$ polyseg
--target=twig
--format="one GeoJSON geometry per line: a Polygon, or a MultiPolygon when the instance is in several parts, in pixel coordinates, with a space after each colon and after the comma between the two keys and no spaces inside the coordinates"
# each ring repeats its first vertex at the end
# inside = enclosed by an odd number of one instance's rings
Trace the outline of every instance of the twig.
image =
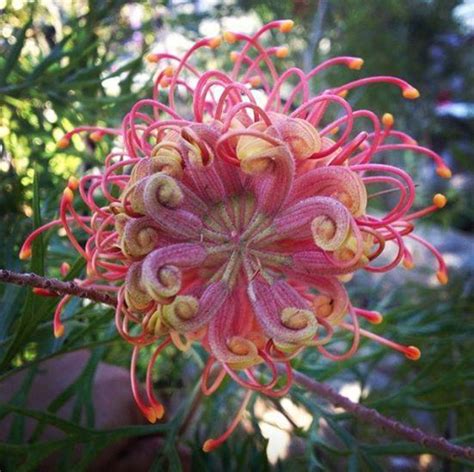
{"type": "Polygon", "coordinates": [[[117,304],[116,299],[111,295],[90,287],[82,286],[76,282],[72,281],[61,281],[57,279],[45,277],[32,273],[19,273],[4,269],[0,269],[0,282],[8,283],[23,286],[31,286],[46,289],[58,295],[73,295],[79,297],[114,306],[117,304]]]}
{"type": "Polygon", "coordinates": [[[417,443],[428,449],[454,457],[460,457],[468,459],[472,461],[474,458],[474,448],[460,446],[453,444],[442,437],[438,437],[427,434],[419,429],[408,426],[390,417],[384,416],[375,410],[353,402],[347,398],[337,393],[334,389],[327,385],[314,380],[301,373],[295,371],[293,374],[295,382],[309,391],[329,401],[335,406],[340,407],[366,423],[372,424],[380,428],[384,428],[389,431],[404,438],[409,441],[417,443]]]}

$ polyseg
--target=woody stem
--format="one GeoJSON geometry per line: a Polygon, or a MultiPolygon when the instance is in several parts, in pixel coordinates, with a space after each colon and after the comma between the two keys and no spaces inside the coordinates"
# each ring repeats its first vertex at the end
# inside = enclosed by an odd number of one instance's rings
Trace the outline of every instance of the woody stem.
{"type": "Polygon", "coordinates": [[[8,283],[23,286],[31,286],[46,289],[54,294],[61,295],[71,295],[114,306],[117,304],[116,299],[112,296],[95,289],[82,286],[73,281],[61,281],[54,278],[50,278],[31,273],[20,273],[4,269],[0,269],[0,282],[8,283]]]}
{"type": "Polygon", "coordinates": [[[453,457],[461,457],[472,461],[474,458],[474,448],[455,445],[444,438],[430,435],[417,428],[410,427],[390,417],[381,414],[375,410],[354,402],[339,394],[330,386],[314,380],[301,373],[295,371],[293,374],[295,382],[309,391],[327,400],[335,406],[342,408],[353,415],[360,420],[391,432],[407,440],[418,444],[428,449],[453,457]]]}

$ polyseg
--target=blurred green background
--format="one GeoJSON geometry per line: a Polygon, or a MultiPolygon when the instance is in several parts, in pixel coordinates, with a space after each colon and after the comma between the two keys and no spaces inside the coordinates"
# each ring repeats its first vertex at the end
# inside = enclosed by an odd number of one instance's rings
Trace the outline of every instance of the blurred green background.
{"type": "MultiPolygon", "coordinates": [[[[448,195],[448,206],[422,223],[421,231],[445,253],[450,271],[450,283],[444,288],[433,282],[434,261],[424,251],[415,251],[416,270],[409,273],[400,268],[384,276],[358,275],[349,286],[355,304],[384,312],[385,322],[374,330],[401,342],[420,346],[424,356],[415,365],[381,347],[365,342],[356,357],[343,363],[330,363],[309,351],[293,365],[313,378],[329,382],[342,393],[401,420],[460,443],[472,444],[474,436],[473,296],[474,253],[472,231],[474,224],[474,2],[470,0],[336,0],[242,1],[184,0],[127,2],[118,0],[0,0],[0,262],[0,266],[18,271],[31,270],[57,277],[60,263],[68,260],[78,277],[84,269],[66,243],[56,234],[48,235],[37,248],[31,266],[17,260],[19,246],[35,223],[52,219],[67,177],[91,171],[101,163],[111,144],[76,138],[68,149],[57,151],[55,143],[65,132],[80,124],[118,126],[124,114],[138,98],[150,96],[154,67],[143,60],[148,52],[183,48],[190,41],[228,29],[255,31],[262,23],[279,18],[293,18],[297,25],[290,36],[273,38],[287,41],[291,52],[285,63],[308,69],[330,56],[344,54],[364,57],[365,65],[359,76],[387,74],[403,77],[420,90],[422,99],[412,102],[402,100],[398,91],[379,84],[350,95],[353,107],[394,114],[397,127],[444,156],[454,173],[451,181],[440,181],[429,162],[407,153],[399,157],[419,185],[420,203],[440,191],[448,195]]],[[[93,406],[94,384],[101,361],[127,367],[131,349],[115,335],[110,309],[75,301],[65,310],[67,337],[53,340],[51,322],[55,300],[34,297],[27,289],[0,285],[0,430],[4,419],[0,448],[0,471],[37,470],[44,459],[54,453],[57,461],[45,470],[103,470],[97,462],[109,445],[127,441],[126,457],[144,445],[151,454],[151,470],[278,470],[441,470],[446,471],[473,470],[466,462],[450,460],[371,428],[295,387],[285,400],[254,399],[242,428],[221,448],[209,456],[200,451],[202,441],[221,432],[231,410],[237,409],[239,393],[229,381],[218,395],[203,400],[195,393],[204,356],[198,348],[185,355],[169,351],[160,363],[155,385],[174,413],[167,423],[150,427],[116,425],[111,429],[98,429],[93,406]],[[30,408],[28,392],[43,360],[88,348],[93,355],[79,367],[79,380],[50,398],[43,409],[30,408]],[[63,432],[54,437],[41,436],[46,425],[63,432]],[[68,418],[60,411],[68,401],[73,407],[68,418]],[[11,382],[20,371],[23,376],[15,391],[11,382]],[[146,438],[158,435],[158,442],[142,443],[146,438]],[[83,446],[77,460],[73,445],[83,446]],[[34,433],[27,425],[37,421],[34,433]]],[[[316,86],[318,91],[352,78],[355,72],[336,68],[322,75],[316,86]]],[[[200,58],[202,68],[231,66],[227,48],[200,58]]],[[[137,458],[133,470],[150,470],[142,464],[137,458]]]]}

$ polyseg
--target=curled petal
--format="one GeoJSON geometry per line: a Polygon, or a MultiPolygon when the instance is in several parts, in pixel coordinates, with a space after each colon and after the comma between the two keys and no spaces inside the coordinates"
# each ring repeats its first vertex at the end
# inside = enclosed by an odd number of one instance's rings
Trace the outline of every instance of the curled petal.
{"type": "Polygon", "coordinates": [[[264,122],[260,121],[250,126],[246,131],[242,131],[242,135],[238,139],[236,150],[237,157],[241,164],[241,167],[244,172],[251,175],[259,175],[271,171],[275,160],[284,151],[285,147],[281,141],[275,139],[276,131],[269,128],[264,122]]]}
{"type": "Polygon", "coordinates": [[[325,197],[313,197],[302,201],[291,207],[275,219],[274,225],[276,229],[279,238],[293,237],[304,238],[310,233],[316,245],[322,249],[328,251],[333,251],[341,247],[348,236],[352,218],[346,207],[333,198],[325,197]]]}
{"type": "Polygon", "coordinates": [[[218,138],[213,129],[206,125],[195,125],[186,127],[181,130],[181,134],[184,145],[186,149],[185,153],[187,162],[191,167],[202,169],[211,166],[214,161],[214,155],[212,143],[214,143],[218,138]]]}
{"type": "Polygon", "coordinates": [[[187,148],[186,158],[187,168],[187,174],[192,181],[195,192],[206,202],[220,202],[227,196],[227,190],[223,184],[220,173],[214,159],[214,152],[212,150],[219,137],[217,130],[207,125],[196,125],[187,127],[182,130],[183,140],[186,144],[187,148]]]}
{"type": "Polygon", "coordinates": [[[212,351],[219,355],[219,361],[226,364],[231,369],[238,370],[247,369],[263,361],[254,342],[251,340],[241,336],[234,336],[227,339],[227,341],[219,343],[215,338],[212,345],[212,351]]]}
{"type": "Polygon", "coordinates": [[[178,295],[172,303],[163,307],[162,314],[164,320],[166,324],[174,329],[181,331],[180,328],[182,324],[196,316],[199,309],[199,300],[192,296],[182,295],[178,295]]]}
{"type": "Polygon", "coordinates": [[[161,173],[157,173],[147,179],[143,189],[143,202],[144,212],[154,220],[157,226],[164,230],[168,234],[179,239],[198,238],[202,226],[202,221],[195,215],[187,211],[177,208],[182,204],[184,196],[183,193],[175,179],[168,175],[161,173]]]}
{"type": "Polygon", "coordinates": [[[254,189],[257,197],[258,205],[266,215],[273,215],[279,211],[286,200],[293,184],[293,180],[295,171],[295,163],[289,151],[287,146],[279,146],[277,154],[269,160],[270,164],[267,168],[268,172],[257,181],[254,189]]]}
{"type": "Polygon", "coordinates": [[[314,169],[319,168],[324,166],[328,166],[337,158],[340,153],[341,149],[340,147],[336,148],[335,146],[336,142],[332,139],[322,135],[320,149],[323,154],[327,149],[336,149],[332,152],[330,154],[323,157],[317,157],[319,158],[312,157],[300,162],[298,166],[297,173],[299,175],[304,175],[314,169]]]}
{"type": "Polygon", "coordinates": [[[121,249],[124,254],[130,257],[137,257],[145,255],[149,253],[157,247],[159,239],[159,234],[158,229],[151,218],[147,217],[140,218],[129,218],[124,227],[121,239],[121,249]]]}
{"type": "Polygon", "coordinates": [[[357,224],[353,221],[351,221],[351,227],[347,237],[338,249],[333,254],[336,265],[352,267],[355,263],[359,265],[359,267],[366,265],[369,261],[368,257],[365,254],[366,245],[361,232],[357,224]]]}
{"type": "Polygon", "coordinates": [[[302,330],[306,329],[309,333],[308,338],[303,340],[305,342],[289,342],[280,340],[276,338],[273,340],[275,347],[281,351],[289,353],[292,353],[299,349],[302,345],[308,345],[310,336],[312,338],[316,332],[317,325],[314,314],[311,310],[292,307],[286,307],[281,312],[281,321],[284,326],[293,330],[302,330]]]}
{"type": "Polygon", "coordinates": [[[314,316],[308,309],[308,306],[295,290],[290,287],[286,282],[277,282],[271,286],[264,282],[256,279],[249,284],[248,289],[248,295],[251,303],[254,308],[257,318],[267,336],[279,343],[297,345],[303,344],[313,337],[317,329],[317,322],[314,316]]]}
{"type": "Polygon", "coordinates": [[[114,224],[116,232],[121,238],[123,234],[127,223],[131,218],[131,217],[124,213],[118,213],[115,218],[114,224]]]}
{"type": "Polygon", "coordinates": [[[125,294],[124,294],[127,305],[130,309],[140,311],[146,309],[150,304],[152,298],[144,287],[141,279],[142,273],[142,262],[137,262],[130,265],[128,270],[125,283],[125,294]]]}
{"type": "Polygon", "coordinates": [[[338,265],[335,260],[328,258],[326,254],[322,251],[308,249],[298,250],[292,253],[290,266],[292,271],[300,275],[309,275],[314,273],[325,276],[334,275],[341,275],[350,273],[363,266],[359,261],[354,261],[352,265],[342,264],[338,265]]]}
{"type": "Polygon", "coordinates": [[[232,296],[226,304],[219,316],[214,317],[209,326],[208,335],[209,346],[212,353],[219,361],[226,364],[233,369],[244,369],[263,361],[258,353],[258,349],[254,341],[245,336],[246,332],[243,330],[239,330],[239,318],[246,315],[240,311],[242,307],[238,307],[232,296]]]}
{"type": "Polygon", "coordinates": [[[227,288],[223,282],[217,282],[209,285],[204,291],[200,298],[188,295],[178,295],[171,304],[167,305],[162,308],[163,319],[170,327],[180,333],[187,333],[196,331],[208,324],[210,321],[222,307],[228,296],[227,288]]]}
{"type": "Polygon", "coordinates": [[[182,243],[168,246],[155,250],[146,257],[143,263],[141,279],[142,283],[150,297],[161,303],[169,303],[171,298],[175,296],[181,288],[182,276],[180,268],[190,268],[198,266],[203,263],[207,255],[205,249],[199,245],[182,243]]]}
{"type": "Polygon", "coordinates": [[[147,321],[146,326],[146,331],[152,335],[158,337],[164,336],[169,333],[169,329],[163,321],[162,314],[162,307],[158,305],[158,307],[152,314],[147,321]]]}
{"type": "Polygon", "coordinates": [[[183,194],[175,179],[168,175],[163,173],[156,173],[156,174],[147,179],[143,191],[143,195],[144,205],[149,211],[154,209],[153,206],[162,206],[170,209],[174,209],[180,206],[183,200],[183,194]]]}
{"type": "Polygon", "coordinates": [[[287,117],[281,114],[273,113],[269,113],[273,123],[281,138],[289,147],[294,158],[298,160],[303,160],[308,158],[313,154],[321,150],[321,137],[315,128],[306,120],[299,118],[293,118],[287,117]]]}
{"type": "Polygon", "coordinates": [[[162,172],[178,179],[182,177],[183,171],[183,162],[180,151],[179,140],[179,135],[177,131],[173,130],[166,134],[165,138],[158,143],[152,150],[151,155],[151,160],[153,164],[153,167],[156,172],[162,172]]]}
{"type": "Polygon", "coordinates": [[[292,192],[290,197],[292,201],[299,201],[302,199],[314,196],[326,196],[331,197],[339,201],[356,217],[363,215],[366,209],[367,203],[367,192],[364,183],[358,174],[347,168],[333,166],[335,167],[323,167],[312,170],[297,178],[293,187],[292,192]]]}
{"type": "Polygon", "coordinates": [[[115,311],[115,325],[120,336],[128,342],[136,346],[142,346],[150,344],[156,340],[156,338],[153,333],[146,329],[146,316],[141,315],[139,317],[125,306],[125,296],[126,286],[122,286],[118,293],[117,305],[115,311]],[[130,324],[137,325],[141,325],[142,329],[141,333],[134,335],[130,335],[130,324]]]}
{"type": "Polygon", "coordinates": [[[153,173],[153,168],[151,159],[140,159],[134,166],[132,170],[129,182],[130,186],[149,176],[153,173]]]}
{"type": "Polygon", "coordinates": [[[322,249],[329,251],[338,249],[343,243],[347,236],[348,229],[349,225],[343,220],[336,220],[326,215],[321,215],[316,217],[312,220],[311,227],[314,243],[322,249]]]}
{"type": "Polygon", "coordinates": [[[311,296],[311,303],[316,316],[325,320],[332,325],[339,324],[347,312],[349,304],[349,297],[342,283],[333,277],[322,277],[315,275],[304,275],[298,277],[299,281],[304,281],[312,288],[317,290],[320,294],[311,296]]]}
{"type": "Polygon", "coordinates": [[[166,150],[159,153],[152,158],[155,166],[158,171],[169,175],[175,178],[180,179],[183,173],[182,164],[182,160],[179,153],[170,150],[166,150]]]}
{"type": "Polygon", "coordinates": [[[152,298],[160,303],[169,303],[169,300],[177,294],[181,287],[181,272],[177,267],[170,265],[163,265],[155,271],[154,277],[150,277],[147,270],[146,277],[143,278],[143,282],[148,292],[152,298]]]}
{"type": "Polygon", "coordinates": [[[198,196],[204,201],[211,203],[218,203],[225,199],[227,195],[227,190],[224,186],[220,175],[217,171],[215,164],[206,167],[193,169],[194,168],[188,168],[187,174],[192,181],[193,185],[193,189],[198,196]]]}

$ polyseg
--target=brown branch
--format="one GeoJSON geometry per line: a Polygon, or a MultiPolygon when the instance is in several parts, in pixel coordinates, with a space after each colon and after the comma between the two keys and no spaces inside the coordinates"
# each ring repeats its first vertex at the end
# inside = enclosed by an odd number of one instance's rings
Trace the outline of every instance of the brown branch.
{"type": "Polygon", "coordinates": [[[114,306],[116,305],[116,299],[109,294],[90,287],[82,286],[76,282],[72,281],[61,281],[57,279],[45,277],[32,273],[19,273],[4,269],[0,269],[0,282],[8,283],[23,286],[30,286],[45,289],[57,295],[71,295],[114,306]]]}
{"type": "Polygon", "coordinates": [[[299,385],[325,399],[332,403],[335,406],[340,407],[352,414],[357,418],[365,422],[387,430],[407,440],[421,445],[436,452],[445,454],[453,458],[458,457],[464,458],[472,461],[474,458],[474,448],[460,446],[453,444],[442,437],[438,437],[427,434],[419,429],[408,426],[390,417],[384,416],[375,410],[353,402],[347,398],[337,393],[334,389],[327,385],[314,380],[301,373],[294,371],[294,379],[299,385]]]}

